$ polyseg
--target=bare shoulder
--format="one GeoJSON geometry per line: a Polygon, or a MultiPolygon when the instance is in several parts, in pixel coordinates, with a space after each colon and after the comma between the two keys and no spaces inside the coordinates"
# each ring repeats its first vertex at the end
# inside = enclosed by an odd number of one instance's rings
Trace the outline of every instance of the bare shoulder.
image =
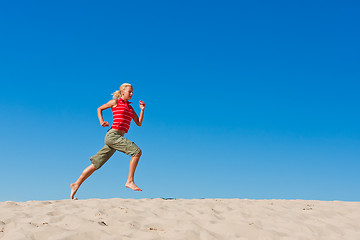
{"type": "Polygon", "coordinates": [[[116,107],[116,100],[110,100],[110,101],[103,105],[98,108],[102,110],[103,110],[114,107],[115,105],[116,107]]]}
{"type": "Polygon", "coordinates": [[[116,105],[117,103],[118,102],[114,99],[113,99],[111,100],[106,104],[108,104],[112,106],[112,107],[116,105]]]}
{"type": "Polygon", "coordinates": [[[111,108],[116,107],[117,103],[117,100],[115,99],[113,99],[111,100],[106,104],[111,108]]]}

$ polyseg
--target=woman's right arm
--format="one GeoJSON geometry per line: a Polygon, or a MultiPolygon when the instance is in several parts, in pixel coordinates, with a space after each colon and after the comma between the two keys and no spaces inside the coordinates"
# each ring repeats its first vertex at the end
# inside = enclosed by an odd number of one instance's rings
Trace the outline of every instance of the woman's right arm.
{"type": "Polygon", "coordinates": [[[109,102],[101,106],[97,109],[98,116],[101,126],[105,127],[109,126],[109,123],[108,122],[103,120],[102,111],[106,109],[111,108],[116,105],[116,100],[110,100],[109,102]]]}

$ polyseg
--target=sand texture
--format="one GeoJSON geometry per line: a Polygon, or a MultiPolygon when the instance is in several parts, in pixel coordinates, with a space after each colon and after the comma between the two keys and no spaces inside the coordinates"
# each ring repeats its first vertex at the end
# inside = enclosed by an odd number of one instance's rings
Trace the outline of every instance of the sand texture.
{"type": "Polygon", "coordinates": [[[202,199],[167,199],[90,199],[86,200],[31,201],[25,202],[0,202],[0,240],[21,240],[25,239],[38,240],[49,240],[66,239],[70,240],[151,239],[167,239],[171,240],[182,239],[222,239],[226,240],[237,239],[265,240],[270,239],[278,240],[285,239],[317,240],[321,239],[332,240],[360,240],[360,202],[292,200],[202,199]]]}

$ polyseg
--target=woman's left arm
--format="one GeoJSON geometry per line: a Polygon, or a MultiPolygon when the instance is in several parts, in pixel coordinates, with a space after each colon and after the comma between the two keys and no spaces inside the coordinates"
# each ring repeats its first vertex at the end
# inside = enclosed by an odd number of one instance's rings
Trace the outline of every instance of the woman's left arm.
{"type": "Polygon", "coordinates": [[[140,115],[140,117],[138,117],[138,116],[134,110],[133,111],[133,119],[135,123],[139,126],[141,126],[143,121],[145,107],[145,103],[143,101],[139,101],[139,105],[141,110],[140,115]]]}

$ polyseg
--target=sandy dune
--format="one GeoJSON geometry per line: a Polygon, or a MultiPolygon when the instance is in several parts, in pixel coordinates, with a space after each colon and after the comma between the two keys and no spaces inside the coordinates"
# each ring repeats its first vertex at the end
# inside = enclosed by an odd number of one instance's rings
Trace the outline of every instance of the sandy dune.
{"type": "Polygon", "coordinates": [[[0,202],[0,240],[21,240],[25,239],[40,240],[70,239],[75,240],[146,239],[167,239],[171,240],[182,239],[222,239],[226,240],[235,239],[277,239],[346,240],[360,240],[360,202],[335,202],[300,200],[252,200],[230,199],[195,199],[191,200],[181,199],[172,200],[156,199],[91,199],[87,200],[32,201],[24,202],[0,202]]]}

